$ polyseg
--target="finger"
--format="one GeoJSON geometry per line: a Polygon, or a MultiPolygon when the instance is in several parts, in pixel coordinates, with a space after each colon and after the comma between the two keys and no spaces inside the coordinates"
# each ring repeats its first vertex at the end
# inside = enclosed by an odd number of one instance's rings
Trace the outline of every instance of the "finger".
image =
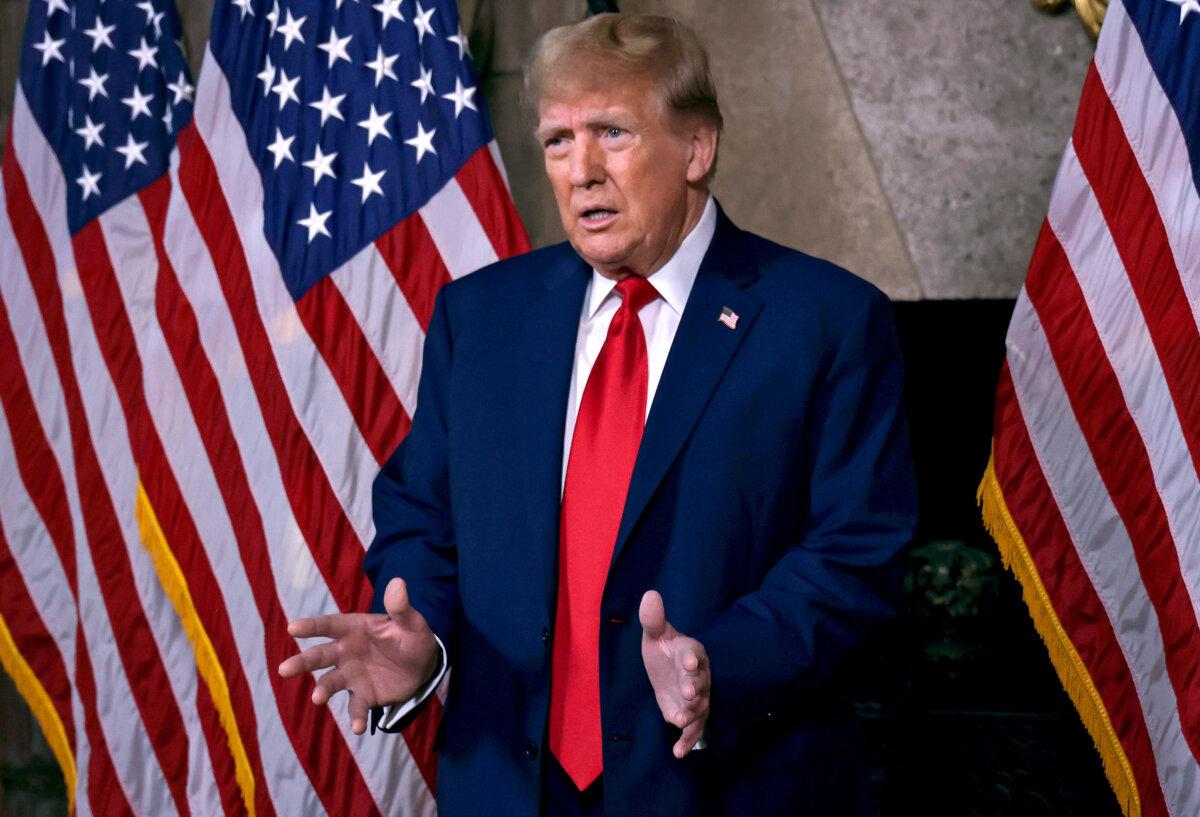
{"type": "Polygon", "coordinates": [[[287,630],[293,636],[299,638],[319,637],[340,638],[349,630],[352,614],[331,614],[305,619],[300,619],[289,622],[287,630]]]}
{"type": "Polygon", "coordinates": [[[348,708],[348,713],[350,717],[352,731],[357,735],[362,735],[366,730],[370,706],[366,698],[362,695],[351,693],[348,708]]]}
{"type": "Polygon", "coordinates": [[[324,674],[316,680],[316,685],[311,697],[312,702],[317,705],[325,704],[334,694],[348,688],[349,681],[342,670],[336,668],[324,674]]]}
{"type": "Polygon", "coordinates": [[[703,720],[698,720],[693,722],[686,728],[685,728],[681,737],[675,744],[673,748],[673,753],[675,757],[681,759],[691,752],[702,736],[704,724],[703,720]]]}
{"type": "Polygon", "coordinates": [[[674,633],[665,616],[665,609],[661,595],[657,591],[649,590],[644,594],[639,607],[639,620],[643,628],[644,634],[651,639],[662,639],[674,633]]]}
{"type": "Polygon", "coordinates": [[[313,671],[337,665],[339,655],[337,642],[331,642],[314,646],[296,655],[289,658],[280,664],[278,671],[281,676],[287,678],[295,677],[313,671]]]}
{"type": "Polygon", "coordinates": [[[680,692],[683,698],[687,701],[693,701],[697,698],[698,690],[696,683],[688,681],[681,685],[680,692]]]}
{"type": "Polygon", "coordinates": [[[683,670],[688,673],[696,673],[700,667],[700,658],[696,651],[691,648],[686,648],[682,653],[680,657],[680,663],[683,670]]]}

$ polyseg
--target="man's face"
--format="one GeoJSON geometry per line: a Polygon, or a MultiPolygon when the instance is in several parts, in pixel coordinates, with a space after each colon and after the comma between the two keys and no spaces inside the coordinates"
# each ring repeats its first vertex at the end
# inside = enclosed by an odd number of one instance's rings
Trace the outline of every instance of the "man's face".
{"type": "Polygon", "coordinates": [[[707,195],[703,188],[709,162],[696,138],[697,127],[689,128],[665,110],[650,80],[614,81],[609,87],[577,88],[541,99],[537,137],[543,147],[545,163],[568,239],[583,258],[606,277],[621,278],[628,274],[649,275],[669,260],[699,216],[707,195]]]}

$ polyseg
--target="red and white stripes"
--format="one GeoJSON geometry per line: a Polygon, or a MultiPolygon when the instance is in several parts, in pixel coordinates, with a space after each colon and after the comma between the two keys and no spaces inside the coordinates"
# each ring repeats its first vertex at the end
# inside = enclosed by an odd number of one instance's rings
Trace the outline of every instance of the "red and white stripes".
{"type": "Polygon", "coordinates": [[[274,668],[298,647],[285,630],[288,618],[367,608],[371,595],[359,563],[372,534],[369,483],[410,426],[421,362],[420,349],[438,287],[455,277],[529,246],[506,190],[494,145],[476,153],[448,187],[296,302],[287,291],[262,229],[263,189],[229,101],[227,80],[210,53],[201,72],[193,124],[181,131],[168,174],[70,236],[65,221],[67,179],[18,90],[0,205],[0,498],[0,613],[15,657],[25,662],[47,731],[74,779],[78,814],[432,814],[435,773],[431,744],[441,705],[437,700],[404,739],[353,736],[343,707],[313,708],[311,680],[282,682],[274,668]]]}
{"type": "Polygon", "coordinates": [[[1200,395],[1194,375],[1200,368],[1200,207],[1180,126],[1121,2],[1113,3],[1085,86],[1075,130],[1061,164],[1047,216],[1009,329],[1007,360],[998,395],[993,465],[995,480],[1021,541],[1015,544],[1036,567],[1037,578],[1026,582],[1035,616],[1050,642],[1053,621],[1071,643],[1059,651],[1051,644],[1060,672],[1079,701],[1093,695],[1101,714],[1087,723],[1104,755],[1111,780],[1132,815],[1200,814],[1200,395]]]}

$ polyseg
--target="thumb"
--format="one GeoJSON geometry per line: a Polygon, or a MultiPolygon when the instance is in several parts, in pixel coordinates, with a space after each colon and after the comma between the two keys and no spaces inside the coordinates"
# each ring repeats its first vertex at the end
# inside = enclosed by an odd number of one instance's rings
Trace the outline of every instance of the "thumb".
{"type": "Polygon", "coordinates": [[[653,589],[644,594],[639,607],[639,619],[646,637],[653,639],[659,639],[669,636],[672,632],[671,624],[666,620],[664,603],[660,594],[653,589]]]}
{"type": "Polygon", "coordinates": [[[384,607],[388,616],[398,623],[404,624],[413,611],[409,599],[406,583],[402,578],[396,577],[391,580],[385,589],[384,598],[384,607]]]}

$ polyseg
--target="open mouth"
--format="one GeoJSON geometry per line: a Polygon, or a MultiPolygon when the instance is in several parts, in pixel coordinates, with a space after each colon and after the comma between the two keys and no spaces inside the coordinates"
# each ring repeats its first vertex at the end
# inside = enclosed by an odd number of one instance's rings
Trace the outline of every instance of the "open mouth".
{"type": "Polygon", "coordinates": [[[594,208],[583,211],[581,218],[582,223],[586,226],[601,226],[608,223],[617,215],[616,211],[609,210],[604,208],[594,208]]]}

